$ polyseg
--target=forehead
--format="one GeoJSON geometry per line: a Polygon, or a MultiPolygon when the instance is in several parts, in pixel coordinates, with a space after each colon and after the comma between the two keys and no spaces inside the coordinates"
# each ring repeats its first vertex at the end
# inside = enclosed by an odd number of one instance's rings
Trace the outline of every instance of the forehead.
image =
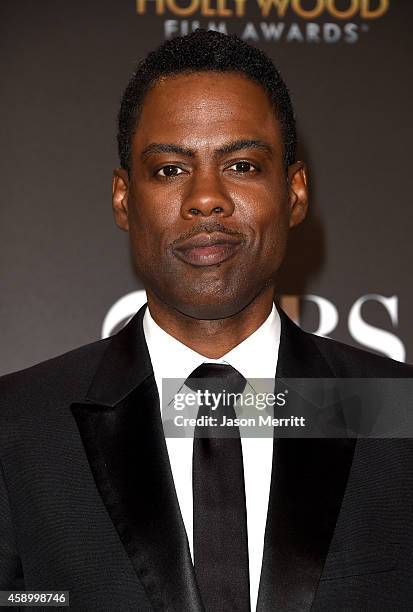
{"type": "Polygon", "coordinates": [[[257,83],[240,74],[230,73],[203,72],[191,74],[182,74],[161,78],[145,96],[138,125],[133,140],[133,149],[146,146],[150,142],[176,141],[191,146],[216,146],[229,138],[260,138],[273,139],[273,144],[281,145],[280,126],[265,90],[257,83]]]}

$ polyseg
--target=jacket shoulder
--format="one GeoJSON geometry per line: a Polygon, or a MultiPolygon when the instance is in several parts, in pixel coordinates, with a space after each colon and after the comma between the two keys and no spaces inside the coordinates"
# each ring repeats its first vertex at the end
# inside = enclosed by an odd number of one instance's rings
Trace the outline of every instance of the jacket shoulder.
{"type": "Polygon", "coordinates": [[[80,399],[85,395],[97,368],[108,345],[110,338],[106,338],[79,347],[65,353],[24,369],[4,375],[0,379],[0,415],[9,409],[14,411],[19,407],[41,401],[43,404],[73,401],[80,399]]]}
{"type": "Polygon", "coordinates": [[[338,341],[304,332],[308,337],[309,335],[334,372],[337,377],[352,377],[357,378],[374,377],[400,378],[409,377],[413,377],[413,366],[402,362],[361,349],[346,344],[338,341]]]}

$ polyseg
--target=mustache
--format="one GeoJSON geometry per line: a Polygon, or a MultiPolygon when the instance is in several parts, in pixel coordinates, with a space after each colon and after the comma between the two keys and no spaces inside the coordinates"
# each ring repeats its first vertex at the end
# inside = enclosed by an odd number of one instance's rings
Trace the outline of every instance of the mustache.
{"type": "Polygon", "coordinates": [[[203,222],[193,227],[186,232],[182,234],[170,244],[172,247],[198,234],[203,233],[221,232],[225,234],[238,236],[242,238],[243,241],[245,241],[245,235],[238,231],[229,228],[217,221],[213,221],[209,222],[203,222]]]}

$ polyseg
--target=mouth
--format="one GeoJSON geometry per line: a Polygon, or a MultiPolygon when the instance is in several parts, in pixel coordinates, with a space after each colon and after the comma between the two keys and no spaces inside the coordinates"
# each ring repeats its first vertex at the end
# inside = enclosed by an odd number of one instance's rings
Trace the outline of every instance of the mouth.
{"type": "Polygon", "coordinates": [[[197,267],[204,267],[217,265],[222,263],[234,255],[239,249],[243,241],[239,236],[218,232],[212,233],[201,233],[175,246],[173,251],[176,256],[184,262],[197,267]]]}

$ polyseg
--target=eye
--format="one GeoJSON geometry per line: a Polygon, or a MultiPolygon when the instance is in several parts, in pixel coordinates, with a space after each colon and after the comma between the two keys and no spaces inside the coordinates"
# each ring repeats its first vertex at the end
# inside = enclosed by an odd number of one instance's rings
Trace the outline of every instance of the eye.
{"type": "Polygon", "coordinates": [[[252,169],[252,171],[256,171],[259,169],[254,166],[254,165],[247,161],[238,161],[227,168],[230,169],[235,168],[236,173],[250,173],[252,169]]]}
{"type": "Polygon", "coordinates": [[[155,173],[156,176],[169,177],[173,177],[183,173],[182,169],[177,166],[173,165],[168,165],[163,167],[155,173]]]}

